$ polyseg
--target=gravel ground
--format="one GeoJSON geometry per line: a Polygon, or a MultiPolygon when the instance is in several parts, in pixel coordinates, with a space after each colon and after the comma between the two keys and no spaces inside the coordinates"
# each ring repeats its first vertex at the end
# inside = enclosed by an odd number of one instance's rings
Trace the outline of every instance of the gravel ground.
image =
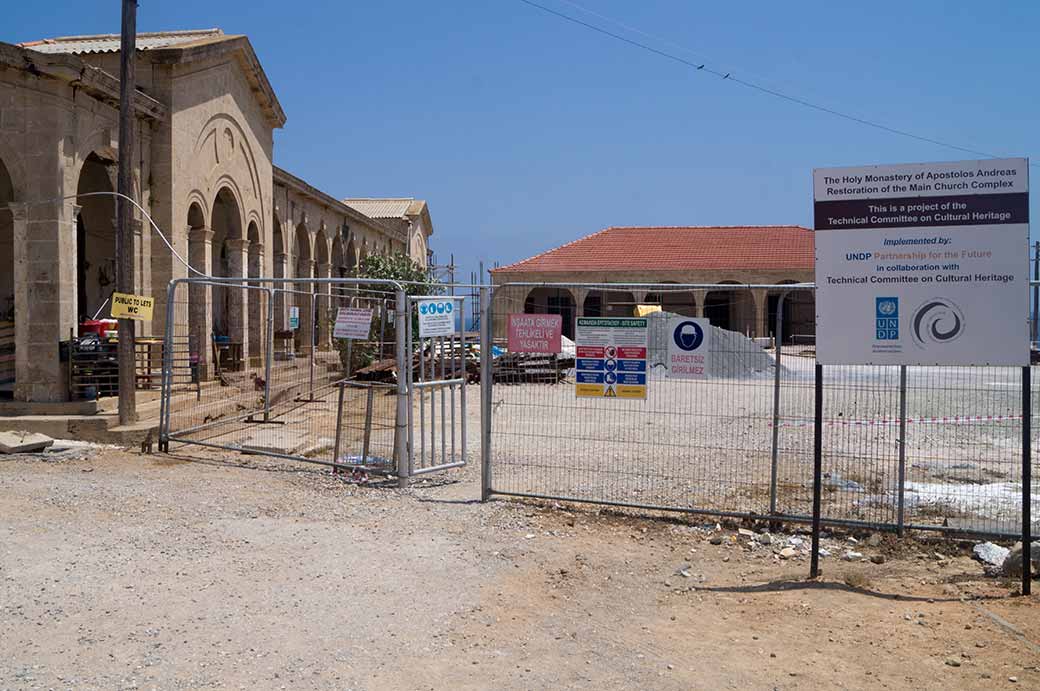
{"type": "Polygon", "coordinates": [[[0,458],[0,688],[675,688],[1036,688],[1040,683],[1040,635],[1035,599],[1009,596],[1015,584],[991,579],[958,546],[830,535],[820,583],[806,583],[805,536],[761,535],[692,520],[628,516],[601,510],[503,501],[477,503],[478,481],[473,467],[430,478],[408,490],[352,485],[319,469],[237,455],[183,450],[172,455],[142,456],[112,449],[78,450],[53,456],[0,458]]]}

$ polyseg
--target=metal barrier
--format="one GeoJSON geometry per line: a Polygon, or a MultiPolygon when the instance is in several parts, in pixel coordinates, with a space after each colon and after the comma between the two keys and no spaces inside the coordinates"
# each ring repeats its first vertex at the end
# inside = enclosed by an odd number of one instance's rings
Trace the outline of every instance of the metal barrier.
{"type": "Polygon", "coordinates": [[[404,457],[405,430],[399,410],[407,395],[407,386],[383,382],[352,381],[350,357],[362,350],[375,359],[385,346],[383,339],[389,330],[403,343],[405,310],[398,311],[397,323],[388,325],[385,286],[393,289],[390,300],[403,301],[404,295],[393,282],[352,279],[182,279],[171,283],[168,293],[159,445],[168,451],[170,444],[187,444],[341,467],[356,468],[397,475],[400,459],[404,457]],[[378,313],[379,342],[363,339],[344,349],[332,336],[336,310],[339,306],[373,307],[373,316],[378,313]],[[186,357],[181,343],[191,344],[186,357]],[[186,381],[196,382],[189,390],[183,385],[186,381]],[[225,313],[218,313],[223,301],[225,313]]]}
{"type": "MultiPolygon", "coordinates": [[[[418,475],[465,466],[467,461],[467,423],[466,391],[469,375],[470,352],[466,344],[465,317],[458,320],[454,335],[423,338],[409,329],[407,335],[407,353],[415,353],[406,362],[406,379],[409,383],[409,475],[418,475]]],[[[454,303],[456,314],[465,315],[465,297],[448,296],[443,298],[454,303]]],[[[420,299],[408,298],[409,316],[418,309],[420,299]]]]}
{"type": "MultiPolygon", "coordinates": [[[[631,316],[634,304],[659,305],[665,312],[708,317],[715,326],[712,355],[717,369],[708,381],[672,380],[654,372],[662,362],[663,318],[650,315],[649,381],[646,400],[576,398],[572,377],[549,384],[492,363],[482,363],[483,495],[501,494],[782,521],[810,521],[812,505],[815,353],[806,326],[812,321],[812,285],[657,285],[613,284],[509,284],[482,291],[482,344],[503,344],[509,313],[562,313],[564,328],[578,316],[631,316]]],[[[898,531],[908,528],[992,535],[1017,535],[1021,525],[1022,405],[1021,368],[973,367],[829,367],[824,368],[825,406],[823,426],[823,522],[898,531]]]]}
{"type": "MultiPolygon", "coordinates": [[[[416,330],[418,300],[393,283],[354,279],[193,279],[173,282],[168,299],[160,444],[191,444],[395,474],[403,485],[411,476],[465,466],[472,429],[480,430],[482,496],[511,495],[779,521],[809,521],[813,502],[814,401],[813,286],[798,284],[759,285],[519,284],[480,287],[479,338],[468,337],[464,318],[450,336],[420,338],[416,330]],[[580,398],[575,395],[573,342],[557,356],[519,357],[503,353],[509,313],[560,313],[568,338],[578,316],[630,316],[636,304],[660,306],[661,313],[649,315],[647,398],[642,400],[580,398]],[[676,380],[664,376],[667,314],[707,317],[712,323],[714,372],[708,380],[676,380]],[[223,320],[233,333],[226,342],[209,342],[212,316],[194,302],[213,288],[230,305],[249,305],[250,323],[223,320]],[[364,306],[380,317],[367,339],[337,346],[331,336],[336,308],[364,306]],[[479,380],[479,418],[466,408],[479,380]]],[[[822,512],[824,523],[901,531],[909,528],[986,535],[1017,535],[1022,513],[1023,415],[1035,410],[1036,384],[1025,390],[1019,367],[825,367],[825,409],[822,422],[822,512]]],[[[443,296],[453,302],[464,315],[466,297],[443,296]]]]}
{"type": "MultiPolygon", "coordinates": [[[[413,333],[412,313],[418,303],[394,282],[365,279],[205,279],[174,280],[168,290],[160,422],[160,449],[169,450],[170,444],[184,444],[394,475],[404,484],[412,476],[460,467],[466,463],[465,389],[468,354],[463,318],[452,336],[422,339],[413,333]],[[367,339],[334,339],[337,310],[342,307],[367,309],[371,318],[367,339]]],[[[464,297],[441,298],[462,306],[464,297]]]]}

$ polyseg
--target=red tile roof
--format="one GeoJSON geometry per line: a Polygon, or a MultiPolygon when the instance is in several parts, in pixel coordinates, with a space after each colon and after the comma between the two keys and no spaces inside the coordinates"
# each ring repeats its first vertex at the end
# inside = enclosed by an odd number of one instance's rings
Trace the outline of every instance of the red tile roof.
{"type": "Polygon", "coordinates": [[[728,226],[724,227],[611,227],[532,257],[494,270],[498,272],[561,272],[667,270],[812,270],[814,266],[814,248],[813,231],[799,226],[728,226]]]}

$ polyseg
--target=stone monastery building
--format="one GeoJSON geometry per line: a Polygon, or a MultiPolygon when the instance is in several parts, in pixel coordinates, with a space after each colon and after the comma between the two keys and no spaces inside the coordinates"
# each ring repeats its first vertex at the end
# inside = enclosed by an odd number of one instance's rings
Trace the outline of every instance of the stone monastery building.
{"type": "MultiPolygon", "coordinates": [[[[273,164],[273,129],[283,127],[287,118],[247,37],[212,29],[138,34],[134,194],[183,257],[205,274],[230,277],[348,277],[367,254],[404,252],[425,266],[432,226],[426,203],[415,199],[339,200],[273,164]]],[[[77,196],[115,189],[118,136],[119,35],[50,38],[16,45],[0,43],[0,397],[33,402],[67,401],[70,392],[58,342],[68,340],[81,320],[102,311],[115,283],[115,202],[111,196],[77,196]]],[[[191,295],[190,331],[204,343],[220,333],[241,344],[247,357],[257,357],[261,346],[259,310],[242,292],[229,290],[222,300],[205,288],[191,295]]],[[[164,328],[166,291],[169,281],[188,273],[138,213],[134,230],[135,293],[155,297],[154,320],[138,325],[138,335],[162,335],[164,328]]],[[[286,329],[285,308],[274,305],[275,329],[286,329]]],[[[202,373],[211,374],[211,349],[203,347],[202,373]]],[[[328,327],[319,321],[319,347],[328,347],[328,327]]]]}
{"type": "MultiPolygon", "coordinates": [[[[658,305],[662,310],[687,316],[708,318],[713,325],[755,337],[772,337],[781,289],[747,288],[748,284],[775,285],[814,281],[813,232],[799,226],[729,226],[725,227],[611,227],[518,262],[492,270],[495,293],[496,332],[505,332],[500,316],[512,312],[562,314],[564,335],[573,339],[574,317],[632,317],[635,305],[658,305]],[[614,290],[595,286],[607,283],[648,284],[720,284],[712,289],[636,289],[620,286],[614,290]],[[503,290],[508,284],[521,284],[503,290]]],[[[793,290],[783,302],[784,341],[814,335],[814,308],[813,293],[793,290]]]]}

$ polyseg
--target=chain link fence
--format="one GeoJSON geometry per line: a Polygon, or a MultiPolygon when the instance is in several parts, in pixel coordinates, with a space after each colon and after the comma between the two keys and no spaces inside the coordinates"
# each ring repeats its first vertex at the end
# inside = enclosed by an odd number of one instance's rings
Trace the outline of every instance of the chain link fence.
{"type": "Polygon", "coordinates": [[[395,381],[358,381],[356,373],[377,363],[388,350],[395,355],[398,328],[392,308],[399,295],[354,279],[329,280],[253,279],[248,281],[192,279],[171,283],[166,313],[161,442],[197,445],[389,474],[397,472],[398,442],[403,438],[398,407],[402,393],[395,381]],[[367,338],[334,339],[336,316],[341,306],[366,310],[371,317],[367,338]]]}
{"type": "MultiPolygon", "coordinates": [[[[505,350],[508,314],[560,313],[564,331],[564,352],[554,356],[497,356],[492,366],[492,385],[484,389],[489,420],[486,490],[494,493],[725,515],[808,522],[812,507],[815,355],[813,330],[814,294],[811,286],[514,284],[495,287],[485,318],[494,345],[505,350]],[[649,314],[648,383],[646,401],[575,396],[573,324],[578,316],[633,317],[637,304],[662,311],[649,314]],[[667,335],[664,324],[670,314],[708,318],[712,325],[712,376],[707,381],[671,379],[664,375],[667,335]]],[[[1021,525],[1022,433],[1022,370],[1018,367],[824,367],[823,462],[823,518],[828,523],[898,530],[913,528],[996,535],[1017,535],[1021,525]]]]}

